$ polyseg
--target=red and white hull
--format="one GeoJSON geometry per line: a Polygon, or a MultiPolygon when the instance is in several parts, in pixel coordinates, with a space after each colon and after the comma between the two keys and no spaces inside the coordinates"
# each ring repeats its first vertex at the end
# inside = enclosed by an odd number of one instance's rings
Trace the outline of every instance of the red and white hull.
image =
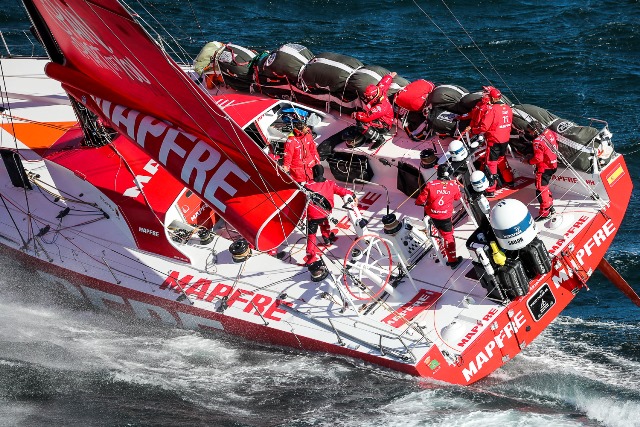
{"type": "MultiPolygon", "coordinates": [[[[403,372],[455,384],[470,384],[490,374],[529,345],[566,307],[599,264],[619,228],[630,198],[632,183],[622,155],[617,156],[598,174],[579,173],[589,189],[582,187],[568,169],[560,169],[550,187],[556,196],[557,221],[540,224],[538,236],[553,256],[552,271],[531,281],[528,293],[505,304],[493,302],[474,274],[464,243],[476,227],[468,215],[462,215],[456,225],[457,247],[466,260],[454,271],[438,262],[435,248],[402,249],[400,240],[392,242],[410,268],[410,274],[378,298],[363,298],[342,282],[344,260],[358,235],[347,210],[336,199],[338,242],[324,249],[324,258],[331,275],[321,282],[313,282],[303,262],[305,234],[296,230],[278,249],[285,252],[285,258],[255,251],[245,263],[235,263],[228,247],[238,236],[228,224],[214,228],[213,240],[204,244],[195,236],[177,242],[173,237],[174,226],[186,221],[185,214],[210,216],[210,224],[218,220],[204,205],[184,206],[186,189],[154,161],[122,136],[109,146],[93,149],[81,147],[82,133],[74,127],[75,117],[57,82],[43,78],[44,60],[2,59],[7,85],[3,90],[11,105],[2,115],[2,149],[17,152],[34,188],[29,191],[13,185],[7,167],[0,167],[0,188],[4,204],[0,207],[0,242],[11,254],[37,272],[36,283],[49,283],[98,307],[173,326],[208,331],[222,331],[249,339],[306,350],[328,352],[352,357],[403,372]],[[34,79],[24,79],[26,69],[34,79]]],[[[397,172],[388,165],[400,161],[417,165],[420,151],[437,144],[430,140],[416,143],[399,134],[374,153],[367,149],[354,150],[369,157],[376,184],[358,184],[355,189],[369,232],[385,237],[380,219],[387,209],[385,186],[389,191],[389,206],[416,229],[420,227],[422,210],[396,188],[397,172]]],[[[502,190],[496,199],[515,198],[527,204],[534,217],[537,210],[531,168],[512,157],[511,162],[518,176],[516,190],[502,190]]],[[[324,139],[348,126],[348,119],[317,112],[325,127],[316,128],[324,139]]],[[[446,152],[446,141],[437,141],[439,149],[446,152]]],[[[335,150],[350,152],[343,142],[335,150]]]]}

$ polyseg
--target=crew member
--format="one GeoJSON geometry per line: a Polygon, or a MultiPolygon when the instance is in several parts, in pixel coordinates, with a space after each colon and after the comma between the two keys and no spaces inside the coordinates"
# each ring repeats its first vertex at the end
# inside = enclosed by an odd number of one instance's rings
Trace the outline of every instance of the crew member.
{"type": "Polygon", "coordinates": [[[466,121],[471,120],[471,124],[478,123],[480,117],[483,115],[486,108],[490,101],[489,92],[491,87],[485,86],[481,97],[476,104],[469,113],[455,117],[458,121],[466,121]]]}
{"type": "Polygon", "coordinates": [[[489,186],[489,182],[485,175],[482,171],[477,170],[470,174],[468,179],[469,183],[466,188],[469,202],[472,213],[476,221],[481,229],[486,230],[490,228],[489,216],[490,212],[490,206],[485,196],[485,191],[489,186]]]}
{"type": "Polygon", "coordinates": [[[487,149],[485,157],[486,165],[489,175],[490,185],[486,192],[487,197],[492,197],[496,189],[498,178],[498,171],[500,171],[500,175],[505,186],[510,187],[513,185],[513,175],[505,157],[508,146],[512,125],[512,118],[513,114],[512,109],[501,101],[501,92],[494,87],[487,87],[489,101],[485,106],[479,109],[477,115],[472,116],[472,123],[464,130],[473,134],[480,134],[484,133],[487,145],[487,149]]]}
{"type": "MultiPolygon", "coordinates": [[[[310,265],[319,259],[317,255],[317,240],[316,236],[319,225],[325,246],[333,243],[337,238],[331,229],[328,218],[332,211],[334,204],[334,195],[336,194],[342,197],[349,195],[353,196],[353,192],[324,177],[324,167],[320,164],[316,164],[313,168],[313,180],[305,184],[305,188],[313,192],[310,202],[307,209],[307,236],[306,255],[304,259],[306,265],[310,265]]],[[[355,205],[357,205],[357,199],[354,197],[355,205]]]]}
{"type": "Polygon", "coordinates": [[[450,179],[452,172],[452,168],[445,163],[438,166],[437,175],[437,179],[431,181],[427,183],[415,202],[415,205],[424,206],[424,214],[429,216],[445,242],[445,251],[447,258],[446,266],[447,265],[454,269],[461,263],[462,257],[456,257],[456,246],[454,237],[452,220],[453,210],[453,203],[461,198],[461,194],[458,182],[450,179]]]}
{"type": "MultiPolygon", "coordinates": [[[[364,112],[355,112],[351,115],[356,121],[357,130],[364,136],[366,140],[372,142],[371,149],[376,149],[386,142],[384,134],[390,130],[393,124],[394,116],[394,111],[387,97],[387,93],[392,82],[397,73],[393,72],[382,78],[377,85],[368,85],[362,96],[364,112]]],[[[353,143],[352,148],[362,145],[365,142],[361,140],[359,143],[353,143]]]]}
{"type": "Polygon", "coordinates": [[[302,119],[294,119],[292,124],[293,128],[285,143],[284,153],[283,170],[291,175],[294,180],[299,183],[303,183],[312,179],[313,176],[312,167],[320,163],[318,151],[310,129],[302,119]]]}
{"type": "Polygon", "coordinates": [[[557,170],[557,155],[558,145],[555,133],[549,129],[545,129],[543,125],[538,121],[534,120],[527,125],[527,130],[528,138],[532,140],[533,150],[533,154],[528,163],[535,166],[535,175],[536,195],[540,205],[539,214],[534,221],[541,221],[547,218],[555,212],[552,194],[549,188],[549,184],[553,176],[557,170]]]}

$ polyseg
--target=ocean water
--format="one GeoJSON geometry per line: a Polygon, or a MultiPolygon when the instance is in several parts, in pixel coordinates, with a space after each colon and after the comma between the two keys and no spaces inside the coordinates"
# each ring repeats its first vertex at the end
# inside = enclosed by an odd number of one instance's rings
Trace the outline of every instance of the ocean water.
{"type": "MultiPolygon", "coordinates": [[[[502,369],[470,388],[434,383],[343,358],[258,345],[222,335],[208,336],[124,319],[66,300],[37,280],[28,268],[17,266],[0,254],[0,426],[166,425],[171,426],[490,426],[640,426],[640,311],[596,271],[589,286],[535,342],[502,369]]],[[[340,52],[392,70],[411,80],[423,78],[439,83],[454,83],[473,90],[492,82],[513,100],[543,106],[559,116],[587,125],[590,117],[608,121],[618,151],[624,153],[636,185],[640,168],[640,6],[639,0],[603,1],[410,1],[264,0],[226,1],[147,0],[128,3],[143,16],[151,12],[157,21],[147,20],[165,28],[193,58],[207,40],[225,41],[260,50],[274,49],[286,42],[299,42],[314,52],[340,52]]],[[[606,258],[640,293],[639,192],[636,186],[629,211],[606,258]]],[[[0,28],[13,54],[41,53],[25,35],[29,21],[18,2],[10,1],[0,11],[0,28]]]]}

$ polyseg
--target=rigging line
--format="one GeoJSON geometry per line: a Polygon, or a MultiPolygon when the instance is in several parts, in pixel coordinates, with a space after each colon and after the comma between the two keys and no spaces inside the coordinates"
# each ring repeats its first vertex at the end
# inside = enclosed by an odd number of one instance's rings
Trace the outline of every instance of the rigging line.
{"type": "Polygon", "coordinates": [[[13,223],[15,228],[19,235],[24,247],[26,248],[27,244],[27,243],[22,235],[22,234],[15,221],[6,203],[5,197],[0,192],[0,199],[2,199],[3,204],[13,223]]]}
{"type": "MultiPolygon", "coordinates": [[[[6,99],[6,104],[10,114],[12,117],[12,109],[11,105],[8,100],[8,94],[6,91],[7,87],[3,64],[0,60],[0,71],[2,78],[3,88],[6,89],[2,93],[2,100],[6,99]]],[[[30,225],[31,219],[29,197],[28,197],[26,185],[28,181],[28,177],[25,183],[25,178],[20,174],[24,185],[22,186],[25,199],[25,204],[27,208],[27,216],[30,225]]],[[[16,153],[19,153],[20,151],[18,147],[18,140],[16,136],[15,124],[12,118],[10,118],[9,123],[10,121],[16,153]]],[[[14,161],[17,162],[18,161],[14,156],[14,161]]]]}
{"type": "MultiPolygon", "coordinates": [[[[231,126],[235,136],[243,150],[239,150],[247,162],[252,165],[254,169],[258,174],[260,180],[264,185],[264,189],[260,187],[253,181],[251,181],[256,188],[263,193],[267,193],[265,189],[270,190],[266,199],[272,203],[274,208],[278,209],[280,215],[280,206],[272,199],[275,195],[280,200],[281,204],[285,204],[286,200],[282,199],[279,193],[275,191],[261,175],[252,158],[248,154],[247,150],[243,142],[238,136],[238,131],[239,127],[229,116],[224,113],[220,114],[207,103],[203,97],[204,93],[189,86],[188,90],[198,98],[200,105],[204,107],[204,110],[219,127],[229,139],[229,142],[233,144],[239,149],[238,144],[234,143],[232,138],[219,123],[217,118],[223,118],[236,126],[231,126]]],[[[159,79],[154,79],[171,99],[173,99],[187,117],[188,116],[204,135],[208,135],[205,129],[194,119],[186,108],[178,103],[171,93],[165,86],[161,84],[159,79]]],[[[118,35],[111,31],[112,35],[120,41],[123,47],[129,51],[142,68],[147,69],[146,65],[142,63],[138,57],[131,51],[118,35]]],[[[100,21],[102,21],[106,28],[111,29],[98,14],[91,8],[92,11],[100,21]]],[[[239,167],[225,152],[225,150],[220,150],[230,162],[231,161],[239,167]]],[[[212,138],[207,138],[214,144],[220,149],[220,144],[212,138]]],[[[167,63],[172,67],[178,65],[172,60],[167,63]]],[[[185,74],[179,67],[173,70],[178,73],[185,74]]],[[[300,218],[295,218],[297,223],[300,218]]],[[[248,136],[248,140],[254,143],[248,136]]],[[[293,218],[286,217],[290,220],[293,218]]]]}
{"type": "MultiPolygon", "coordinates": [[[[169,44],[171,50],[175,55],[183,60],[187,58],[192,61],[192,57],[188,53],[165,27],[141,4],[140,0],[136,0],[140,6],[157,24],[174,43],[179,49],[181,53],[176,52],[175,48],[169,44]]],[[[161,42],[163,36],[150,24],[130,6],[123,1],[123,4],[130,10],[128,11],[134,18],[135,22],[139,24],[138,19],[142,22],[157,35],[157,36],[161,42]]],[[[174,24],[173,26],[182,31],[179,27],[174,24]]],[[[144,31],[153,39],[147,30],[144,31]]],[[[173,23],[174,19],[167,19],[173,23]]],[[[189,38],[190,38],[188,34],[184,34],[189,38]]],[[[158,13],[163,14],[159,10],[158,13]]]]}
{"type": "Polygon", "coordinates": [[[416,6],[430,21],[458,51],[472,66],[480,75],[484,77],[484,79],[491,83],[491,80],[486,76],[482,72],[475,64],[460,48],[446,33],[432,18],[417,2],[416,0],[413,0],[413,2],[416,6]]]}
{"type": "Polygon", "coordinates": [[[36,124],[41,126],[59,130],[63,131],[67,131],[75,126],[75,125],[66,126],[62,126],[52,123],[38,121],[8,114],[4,112],[0,112],[0,115],[7,117],[11,119],[27,123],[36,124]]]}
{"type": "Polygon", "coordinates": [[[199,22],[198,18],[196,14],[192,3],[191,0],[187,0],[188,3],[192,13],[194,19],[200,32],[202,37],[204,38],[205,36],[204,32],[199,22]]]}
{"type": "MultiPolygon", "coordinates": [[[[475,41],[471,35],[453,12],[446,3],[445,0],[441,0],[441,2],[449,12],[467,36],[471,41],[473,45],[480,53],[485,60],[501,81],[519,104],[521,103],[517,96],[509,86],[493,64],[489,59],[484,53],[482,49],[477,45],[475,41]]],[[[490,84],[492,82],[488,80],[490,84]]]]}
{"type": "MultiPolygon", "coordinates": [[[[171,22],[173,27],[179,32],[187,39],[191,40],[192,38],[190,34],[184,31],[183,27],[176,25],[176,20],[171,17],[168,17],[150,1],[145,2],[158,14],[166,18],[171,22]]],[[[179,48],[188,56],[190,56],[186,51],[180,44],[172,35],[155,17],[141,2],[143,0],[133,0],[142,7],[145,11],[174,41],[179,48]]],[[[125,3],[127,7],[130,11],[137,16],[139,16],[135,10],[129,5],[125,3]]],[[[145,21],[142,21],[146,23],[156,34],[160,35],[155,28],[145,21]]]]}

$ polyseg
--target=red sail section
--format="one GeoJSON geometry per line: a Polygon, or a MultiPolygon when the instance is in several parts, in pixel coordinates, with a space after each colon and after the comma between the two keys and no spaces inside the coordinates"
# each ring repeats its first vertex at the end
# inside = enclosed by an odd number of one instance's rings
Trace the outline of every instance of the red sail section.
{"type": "Polygon", "coordinates": [[[117,129],[137,143],[154,159],[164,165],[169,172],[197,194],[260,251],[277,247],[296,226],[305,209],[306,198],[293,183],[284,180],[277,172],[273,164],[249,136],[188,78],[175,62],[165,55],[116,0],[30,0],[41,15],[65,58],[64,65],[50,63],[45,70],[49,76],[60,81],[88,108],[112,122],[117,129]]]}

